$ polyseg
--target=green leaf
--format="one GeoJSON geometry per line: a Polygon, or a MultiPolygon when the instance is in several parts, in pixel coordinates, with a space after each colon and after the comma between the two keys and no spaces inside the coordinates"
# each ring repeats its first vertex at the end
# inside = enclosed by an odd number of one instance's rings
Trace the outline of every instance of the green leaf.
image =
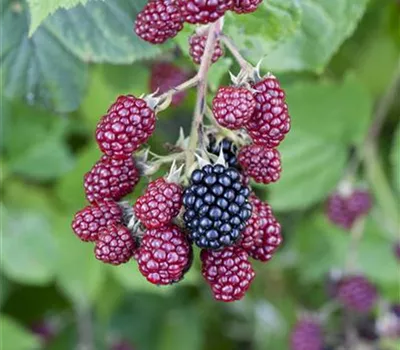
{"type": "Polygon", "coordinates": [[[58,247],[51,233],[51,225],[47,218],[38,212],[28,211],[3,211],[4,224],[4,228],[2,236],[2,241],[1,268],[6,276],[15,281],[25,284],[41,285],[49,283],[53,279],[58,256],[58,247]]]}
{"type": "Polygon", "coordinates": [[[93,244],[81,242],[74,234],[70,226],[74,215],[71,213],[68,215],[63,215],[56,218],[55,229],[59,246],[61,247],[59,257],[59,264],[57,265],[56,278],[57,284],[65,295],[76,305],[84,306],[92,302],[98,297],[101,290],[102,282],[105,277],[104,264],[95,259],[93,244]]]}
{"type": "Polygon", "coordinates": [[[15,173],[38,180],[51,180],[67,172],[72,168],[74,159],[64,140],[64,136],[67,120],[54,116],[39,109],[29,108],[22,104],[15,104],[5,116],[5,149],[7,154],[8,164],[8,170],[15,173]]]}
{"type": "Polygon", "coordinates": [[[282,211],[305,208],[321,200],[334,189],[341,177],[345,167],[347,156],[346,147],[342,144],[333,142],[322,137],[320,135],[301,131],[294,126],[292,132],[280,147],[283,171],[280,181],[269,186],[270,192],[269,201],[275,210],[282,211]]]}
{"type": "MultiPolygon", "coordinates": [[[[84,6],[80,5],[70,10],[66,10],[60,9],[44,23],[44,27],[51,33],[74,54],[84,61],[97,62],[108,62],[116,64],[128,64],[140,60],[152,58],[162,52],[161,46],[152,45],[139,38],[133,31],[133,24],[137,15],[148,2],[145,0],[114,0],[112,1],[90,1],[84,6]]],[[[137,79],[136,75],[130,76],[125,74],[125,79],[137,79]]]]}
{"type": "Polygon", "coordinates": [[[393,144],[391,154],[391,161],[393,172],[392,170],[395,187],[399,193],[400,191],[400,123],[397,127],[393,144]]]}
{"type": "Polygon", "coordinates": [[[372,101],[361,85],[350,76],[341,84],[335,84],[330,82],[314,83],[298,83],[286,89],[287,93],[289,109],[292,119],[292,130],[280,147],[283,171],[281,180],[275,184],[270,185],[271,195],[270,201],[276,210],[287,210],[305,208],[323,199],[335,186],[343,175],[347,156],[347,146],[354,144],[358,144],[362,142],[368,129],[368,125],[372,111],[372,101]]]}
{"type": "Polygon", "coordinates": [[[85,173],[89,171],[92,166],[100,159],[101,153],[94,142],[89,146],[78,154],[78,158],[74,169],[60,179],[55,188],[56,193],[58,198],[67,209],[76,210],[82,208],[86,205],[85,194],[83,184],[83,178],[85,173]]]}
{"type": "MultiPolygon", "coordinates": [[[[262,65],[266,68],[276,72],[291,71],[302,71],[307,70],[321,73],[340,46],[353,32],[364,13],[368,0],[339,0],[335,1],[327,0],[308,0],[299,2],[302,12],[301,24],[297,28],[295,34],[268,53],[262,65]]],[[[259,57],[256,51],[252,51],[248,57],[259,57]]]]}
{"type": "Polygon", "coordinates": [[[1,335],[2,333],[1,346],[2,349],[31,350],[40,348],[40,339],[31,332],[25,329],[11,318],[5,315],[0,315],[1,335]]]}
{"type": "Polygon", "coordinates": [[[186,307],[183,309],[175,309],[169,310],[163,322],[163,329],[161,332],[159,339],[159,343],[158,350],[198,350],[202,349],[202,327],[200,314],[197,309],[193,307],[186,307]]]}
{"type": "Polygon", "coordinates": [[[68,112],[77,108],[83,94],[87,75],[86,64],[77,59],[57,38],[54,33],[44,27],[38,29],[32,37],[28,39],[28,15],[25,7],[18,2],[9,2],[5,7],[1,15],[1,42],[1,64],[2,86],[5,95],[12,98],[22,98],[31,103],[40,103],[59,112],[68,112]]]}
{"type": "Polygon", "coordinates": [[[66,9],[71,8],[81,3],[85,4],[88,0],[44,0],[46,1],[40,0],[27,0],[28,2],[31,14],[31,23],[29,33],[30,37],[39,26],[50,14],[54,13],[57,9],[61,7],[66,9]]]}
{"type": "Polygon", "coordinates": [[[226,23],[224,29],[228,35],[234,38],[236,44],[246,55],[252,62],[257,62],[265,55],[270,53],[276,46],[285,41],[293,35],[296,29],[300,25],[301,15],[301,9],[296,0],[269,0],[264,2],[257,11],[249,15],[239,16],[233,13],[227,13],[226,18],[226,23]]]}

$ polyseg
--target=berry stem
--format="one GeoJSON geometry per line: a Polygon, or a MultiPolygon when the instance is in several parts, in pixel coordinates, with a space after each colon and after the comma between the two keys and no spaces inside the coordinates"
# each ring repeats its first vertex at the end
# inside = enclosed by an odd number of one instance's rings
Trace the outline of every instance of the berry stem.
{"type": "Polygon", "coordinates": [[[162,94],[158,97],[161,100],[167,99],[169,97],[181,92],[189,89],[197,85],[199,81],[199,74],[196,74],[195,76],[179,85],[162,94]]]}
{"type": "Polygon", "coordinates": [[[224,34],[221,35],[221,40],[231,53],[234,57],[242,69],[242,70],[247,71],[251,71],[253,68],[241,54],[238,48],[230,37],[224,34]]]}
{"type": "Polygon", "coordinates": [[[354,272],[357,267],[358,252],[359,244],[361,241],[364,234],[365,228],[365,221],[367,220],[363,217],[356,221],[351,230],[351,240],[348,248],[345,268],[348,273],[354,272]]]}
{"type": "Polygon", "coordinates": [[[89,350],[93,350],[95,349],[94,345],[93,332],[92,317],[90,309],[87,305],[85,306],[81,304],[76,305],[75,311],[77,326],[78,335],[79,341],[79,349],[89,350]]]}
{"type": "Polygon", "coordinates": [[[400,85],[400,60],[392,82],[377,107],[374,120],[368,134],[363,150],[364,163],[366,168],[366,172],[371,188],[373,191],[377,202],[390,225],[390,231],[396,238],[399,221],[398,213],[399,203],[394,196],[383,167],[382,160],[380,159],[377,139],[379,135],[386,117],[389,113],[391,107],[396,99],[398,88],[400,85]]]}
{"type": "Polygon", "coordinates": [[[197,76],[198,80],[197,95],[196,105],[191,129],[189,147],[186,158],[186,170],[188,172],[194,162],[194,154],[199,142],[203,118],[206,106],[207,80],[209,70],[211,65],[213,50],[222,30],[223,18],[221,18],[210,26],[205,47],[204,53],[197,76]]]}

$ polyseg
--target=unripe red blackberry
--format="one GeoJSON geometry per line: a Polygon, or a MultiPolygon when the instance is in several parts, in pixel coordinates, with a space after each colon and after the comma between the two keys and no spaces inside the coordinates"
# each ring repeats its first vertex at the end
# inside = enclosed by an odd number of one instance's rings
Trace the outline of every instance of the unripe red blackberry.
{"type": "MultiPolygon", "coordinates": [[[[188,79],[188,75],[186,71],[175,65],[169,62],[158,62],[152,66],[151,71],[150,86],[150,90],[154,92],[157,91],[161,94],[166,92],[184,82],[188,79]]],[[[180,105],[186,97],[186,92],[182,91],[173,95],[172,104],[176,106],[180,105]]]]}
{"type": "Polygon", "coordinates": [[[154,44],[159,44],[163,43],[168,39],[175,37],[182,29],[184,20],[179,7],[176,5],[176,1],[170,0],[157,0],[148,2],[144,9],[139,13],[135,22],[135,33],[144,40],[154,44]]]}
{"type": "Polygon", "coordinates": [[[117,201],[133,191],[140,178],[139,172],[132,157],[124,159],[113,159],[104,155],[84,177],[84,186],[87,200],[91,203],[95,203],[101,201],[111,199],[117,201]]]}
{"type": "Polygon", "coordinates": [[[256,144],[265,146],[271,148],[277,147],[290,130],[291,119],[288,113],[288,109],[285,100],[285,94],[281,87],[277,78],[271,75],[265,78],[253,86],[253,89],[258,91],[254,95],[256,102],[255,112],[252,117],[246,125],[246,127],[251,137],[256,144]]]}
{"type": "Polygon", "coordinates": [[[102,152],[110,157],[118,159],[124,159],[131,157],[132,153],[138,149],[141,145],[147,141],[152,134],[155,128],[155,124],[156,120],[154,111],[148,106],[145,100],[129,95],[118,97],[117,101],[109,108],[108,112],[101,120],[97,127],[96,134],[96,139],[102,152]]]}
{"type": "MultiPolygon", "coordinates": [[[[204,53],[206,45],[207,39],[207,35],[201,35],[193,34],[189,39],[189,53],[194,63],[199,64],[201,63],[204,53]]],[[[224,52],[218,39],[215,44],[214,49],[211,60],[212,63],[218,62],[219,58],[223,56],[224,52]]]]}
{"type": "Polygon", "coordinates": [[[239,14],[246,14],[251,13],[256,11],[263,0],[234,0],[234,5],[232,10],[236,13],[239,14]]]}
{"type": "Polygon", "coordinates": [[[363,276],[359,275],[353,275],[351,276],[346,276],[339,282],[338,286],[337,297],[344,306],[350,310],[361,312],[369,312],[374,306],[376,302],[378,297],[376,288],[363,276]]]}
{"type": "Polygon", "coordinates": [[[246,248],[246,250],[252,258],[264,262],[269,261],[273,256],[273,255],[282,243],[283,239],[281,235],[281,226],[273,214],[271,207],[266,203],[259,200],[256,196],[252,195],[250,198],[250,202],[255,210],[257,211],[258,219],[258,225],[261,232],[261,244],[257,239],[257,244],[249,248],[246,248]]]}
{"type": "Polygon", "coordinates": [[[229,129],[234,130],[242,128],[250,119],[253,115],[256,103],[254,98],[251,92],[245,88],[230,86],[232,87],[220,87],[213,101],[212,111],[217,122],[222,126],[229,129]]]}
{"type": "Polygon", "coordinates": [[[263,232],[260,228],[260,219],[259,214],[257,209],[253,205],[253,210],[252,215],[248,221],[246,227],[242,233],[241,238],[239,242],[240,246],[248,252],[251,251],[257,247],[262,245],[263,241],[262,236],[263,238],[263,232]]]}
{"type": "Polygon", "coordinates": [[[121,222],[123,213],[121,209],[117,203],[113,201],[103,201],[96,204],[88,206],[76,213],[72,224],[72,228],[76,235],[83,241],[89,241],[93,242],[97,240],[100,231],[113,224],[121,222]]]}
{"type": "Polygon", "coordinates": [[[106,263],[114,265],[119,265],[128,262],[133,257],[134,251],[137,247],[129,229],[122,225],[118,224],[112,224],[100,232],[95,247],[95,255],[97,259],[106,263]]]}
{"type": "Polygon", "coordinates": [[[244,147],[239,151],[238,158],[240,164],[246,172],[246,174],[252,178],[257,182],[267,184],[278,181],[281,173],[281,160],[279,151],[275,149],[271,149],[264,146],[256,145],[252,144],[244,147]]]}
{"type": "Polygon", "coordinates": [[[158,285],[167,285],[177,282],[182,279],[184,275],[190,266],[192,259],[192,249],[187,239],[186,235],[178,226],[170,224],[161,228],[148,230],[145,232],[139,249],[135,255],[140,271],[146,278],[149,282],[158,285]]]}
{"type": "Polygon", "coordinates": [[[164,178],[160,178],[150,183],[145,193],[140,197],[139,197],[134,206],[134,209],[136,216],[142,223],[145,227],[150,229],[163,227],[171,222],[173,218],[177,216],[182,206],[182,198],[183,190],[181,186],[175,183],[167,182],[164,178]]]}
{"type": "Polygon", "coordinates": [[[233,0],[177,0],[178,7],[180,8],[185,21],[189,23],[196,24],[205,24],[217,21],[221,17],[225,14],[226,11],[232,9],[233,4],[233,0]]]}
{"type": "Polygon", "coordinates": [[[321,350],[323,346],[323,332],[321,328],[320,324],[313,320],[308,318],[305,318],[298,321],[294,327],[291,334],[290,339],[291,350],[321,350]]]}
{"type": "Polygon", "coordinates": [[[348,194],[342,194],[338,192],[333,194],[328,198],[326,206],[326,213],[331,222],[340,227],[347,230],[350,230],[358,218],[369,213],[372,206],[372,201],[368,192],[363,190],[356,190],[348,194]]]}
{"type": "Polygon", "coordinates": [[[242,299],[249,288],[251,283],[255,276],[255,273],[248,259],[248,255],[242,248],[235,246],[231,246],[218,251],[208,250],[202,250],[200,255],[202,263],[202,272],[203,276],[211,287],[215,299],[226,302],[230,302],[242,299]]]}

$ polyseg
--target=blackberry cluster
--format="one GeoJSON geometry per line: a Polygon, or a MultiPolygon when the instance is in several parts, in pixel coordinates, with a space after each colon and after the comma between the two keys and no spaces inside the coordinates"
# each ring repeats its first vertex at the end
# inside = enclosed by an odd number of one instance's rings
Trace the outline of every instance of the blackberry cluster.
{"type": "Polygon", "coordinates": [[[190,237],[200,248],[219,249],[223,247],[232,245],[240,238],[241,232],[245,229],[247,220],[251,217],[252,207],[248,200],[250,193],[250,189],[242,185],[240,173],[235,168],[227,168],[219,164],[207,165],[193,172],[190,179],[190,185],[185,191],[183,197],[183,202],[185,209],[184,218],[185,226],[188,228],[190,237]]]}

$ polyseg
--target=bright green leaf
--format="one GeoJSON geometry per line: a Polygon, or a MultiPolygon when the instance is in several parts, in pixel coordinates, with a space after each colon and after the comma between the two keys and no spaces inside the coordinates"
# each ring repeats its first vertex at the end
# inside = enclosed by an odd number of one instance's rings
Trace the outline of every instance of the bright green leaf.
{"type": "Polygon", "coordinates": [[[38,27],[47,17],[53,13],[59,8],[67,8],[65,9],[71,8],[81,3],[85,4],[88,0],[28,0],[28,2],[31,14],[31,22],[29,34],[32,35],[38,27]]]}
{"type": "Polygon", "coordinates": [[[280,181],[269,186],[270,192],[269,201],[275,210],[282,211],[304,208],[313,204],[323,199],[327,194],[333,190],[343,174],[347,157],[346,147],[340,143],[336,143],[321,137],[320,135],[301,131],[294,126],[292,132],[280,147],[283,171],[280,181]]]}
{"type": "MultiPolygon", "coordinates": [[[[275,49],[269,52],[265,52],[267,55],[263,63],[264,68],[277,72],[310,70],[321,73],[340,46],[353,32],[365,11],[368,0],[305,0],[297,2],[301,5],[302,13],[301,24],[297,28],[295,34],[275,49]]],[[[255,51],[250,51],[249,56],[258,58],[260,54],[255,51]]]]}
{"type": "Polygon", "coordinates": [[[30,350],[39,349],[41,344],[40,339],[31,332],[24,328],[8,316],[4,315],[0,315],[0,322],[1,334],[2,338],[0,339],[1,349],[30,350]]]}
{"type": "Polygon", "coordinates": [[[285,41],[293,35],[296,29],[300,24],[301,14],[301,10],[296,0],[268,0],[263,3],[256,12],[246,16],[238,16],[233,13],[226,14],[226,23],[224,29],[228,35],[234,38],[236,45],[243,51],[247,58],[254,62],[258,62],[263,56],[270,53],[276,46],[285,41]]]}
{"type": "Polygon", "coordinates": [[[58,255],[58,247],[51,233],[51,225],[47,218],[38,212],[9,211],[3,210],[4,229],[2,233],[2,242],[1,267],[5,275],[11,279],[24,284],[42,285],[48,283],[53,279],[58,255]]]}

